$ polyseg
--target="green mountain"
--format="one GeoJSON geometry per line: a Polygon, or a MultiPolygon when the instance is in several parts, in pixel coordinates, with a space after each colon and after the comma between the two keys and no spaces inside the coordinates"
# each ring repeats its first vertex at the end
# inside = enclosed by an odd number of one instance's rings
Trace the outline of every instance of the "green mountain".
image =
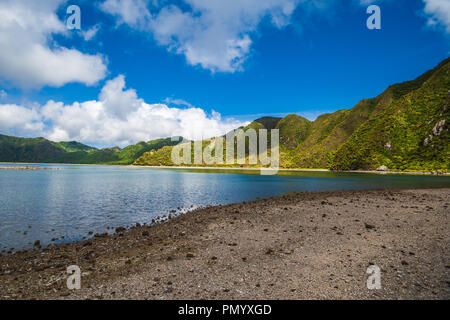
{"type": "MultiPolygon", "coordinates": [[[[450,119],[450,57],[436,67],[414,80],[391,86],[378,96],[374,98],[362,100],[353,108],[319,116],[314,122],[294,114],[282,118],[266,117],[255,120],[242,130],[250,129],[280,129],[280,164],[282,168],[327,168],[338,170],[376,169],[382,165],[394,170],[433,171],[449,171],[450,163],[449,123],[450,119]]],[[[0,162],[41,162],[111,164],[129,164],[159,166],[174,166],[171,157],[172,148],[176,143],[169,138],[143,142],[121,149],[117,147],[113,148],[98,149],[76,142],[52,142],[42,138],[18,138],[0,135],[0,162]]],[[[203,148],[216,145],[215,138],[202,141],[203,148]]],[[[228,165],[240,168],[245,165],[228,165]]]]}
{"type": "Polygon", "coordinates": [[[64,149],[65,151],[70,152],[85,151],[90,152],[88,151],[93,151],[97,150],[96,148],[85,145],[81,143],[74,141],[70,141],[72,142],[63,142],[55,143],[53,144],[64,149]]]}
{"type": "Polygon", "coordinates": [[[375,105],[368,120],[364,122],[336,152],[331,167],[332,169],[343,170],[362,168],[374,168],[382,164],[390,168],[404,170],[443,170],[448,171],[450,160],[449,126],[450,116],[449,104],[450,100],[450,59],[447,59],[434,69],[415,80],[392,86],[386,90],[382,101],[375,105]]]}
{"type": "Polygon", "coordinates": [[[283,118],[273,117],[263,117],[254,121],[254,123],[256,123],[260,124],[265,128],[269,130],[274,129],[276,128],[278,124],[282,119],[283,118]]]}
{"type": "MultiPolygon", "coordinates": [[[[280,130],[280,164],[282,168],[327,168],[338,170],[376,169],[381,166],[385,166],[392,170],[441,171],[448,171],[450,166],[449,120],[450,80],[450,57],[436,67],[414,80],[390,86],[381,94],[374,98],[362,100],[353,108],[319,116],[314,122],[297,115],[289,115],[284,118],[265,117],[254,121],[243,129],[271,129],[275,128],[280,130]]],[[[173,165],[171,158],[171,147],[167,147],[146,154],[136,160],[135,165],[173,165]]],[[[210,145],[210,140],[204,140],[203,147],[210,145]]]]}
{"type": "Polygon", "coordinates": [[[45,163],[65,163],[88,164],[131,164],[145,153],[153,150],[157,150],[165,146],[174,145],[170,138],[164,139],[160,139],[147,142],[143,142],[121,149],[117,147],[113,148],[109,148],[99,149],[82,144],[78,142],[53,142],[43,138],[22,138],[0,135],[0,162],[22,162],[45,163]]]}

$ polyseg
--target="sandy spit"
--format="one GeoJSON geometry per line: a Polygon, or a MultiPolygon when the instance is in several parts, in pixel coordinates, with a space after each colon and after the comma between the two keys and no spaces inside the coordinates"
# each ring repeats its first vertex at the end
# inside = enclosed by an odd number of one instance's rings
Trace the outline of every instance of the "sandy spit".
{"type": "Polygon", "coordinates": [[[15,166],[0,166],[0,170],[53,170],[58,168],[41,167],[35,166],[19,166],[13,165],[15,166]]]}
{"type": "Polygon", "coordinates": [[[127,230],[118,229],[115,235],[101,235],[86,241],[31,250],[0,257],[0,299],[450,299],[450,244],[449,215],[450,189],[395,191],[352,191],[290,194],[285,196],[244,203],[200,209],[154,226],[137,226],[127,230]],[[77,264],[81,269],[81,290],[68,290],[66,267],[77,264]],[[373,264],[381,268],[381,290],[368,290],[366,269],[373,264]]]}

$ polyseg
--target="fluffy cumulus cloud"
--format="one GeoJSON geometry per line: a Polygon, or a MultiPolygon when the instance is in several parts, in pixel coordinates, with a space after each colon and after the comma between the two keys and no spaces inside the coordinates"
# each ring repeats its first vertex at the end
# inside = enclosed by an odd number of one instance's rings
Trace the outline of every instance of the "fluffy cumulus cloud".
{"type": "Polygon", "coordinates": [[[293,0],[189,0],[177,1],[178,5],[168,4],[164,1],[132,0],[105,0],[101,5],[102,10],[117,17],[118,21],[151,33],[159,44],[165,46],[171,51],[184,55],[189,65],[198,65],[213,72],[234,72],[242,69],[243,64],[250,52],[253,34],[262,20],[267,17],[271,24],[277,28],[281,28],[289,24],[292,15],[299,2],[317,3],[321,1],[293,0]]]}
{"type": "Polygon", "coordinates": [[[43,106],[24,107],[24,106],[0,104],[0,131],[9,134],[33,136],[43,136],[51,140],[58,141],[74,140],[98,145],[121,146],[162,137],[181,136],[191,139],[199,139],[221,135],[246,123],[231,119],[222,119],[220,115],[213,111],[210,116],[202,109],[191,106],[183,108],[169,106],[165,104],[148,104],[142,99],[138,97],[136,91],[125,87],[125,80],[123,76],[119,76],[107,82],[100,92],[98,100],[78,102],[68,105],[61,102],[49,101],[43,106]]]}
{"type": "Polygon", "coordinates": [[[44,127],[39,111],[35,108],[27,108],[13,104],[0,104],[0,132],[8,132],[12,130],[18,129],[22,134],[31,134],[42,131],[44,127]]]}
{"type": "Polygon", "coordinates": [[[429,16],[428,25],[432,26],[440,25],[446,28],[446,32],[450,34],[450,0],[424,0],[425,4],[425,13],[429,16]]]}
{"type": "MultiPolygon", "coordinates": [[[[233,72],[242,70],[243,64],[250,53],[253,36],[262,20],[267,18],[274,27],[281,28],[289,24],[295,9],[299,6],[308,11],[319,9],[325,9],[338,2],[334,0],[192,0],[167,1],[147,0],[103,0],[100,6],[103,11],[114,16],[118,19],[118,24],[126,24],[134,28],[151,33],[158,44],[167,47],[169,51],[184,55],[189,65],[198,65],[213,72],[233,72]]],[[[423,0],[425,5],[424,10],[428,16],[430,25],[442,24],[450,31],[450,0],[423,0]]],[[[375,3],[389,2],[393,0],[352,0],[353,4],[365,6],[375,3]]]]}
{"type": "Polygon", "coordinates": [[[57,45],[52,39],[53,34],[69,34],[64,24],[55,13],[59,6],[66,2],[62,0],[31,1],[26,0],[0,0],[0,79],[19,87],[41,87],[46,85],[58,87],[71,82],[79,82],[89,85],[94,84],[105,77],[107,69],[101,55],[93,55],[85,54],[75,49],[70,49],[57,45]]]}
{"type": "Polygon", "coordinates": [[[81,35],[85,41],[89,41],[95,38],[97,34],[100,29],[100,25],[98,24],[97,24],[92,27],[86,30],[81,31],[81,35]]]}
{"type": "Polygon", "coordinates": [[[148,0],[107,0],[100,4],[100,8],[104,11],[110,14],[117,16],[119,19],[118,24],[125,23],[132,26],[137,26],[144,27],[150,18],[151,17],[150,13],[147,8],[148,0]]]}

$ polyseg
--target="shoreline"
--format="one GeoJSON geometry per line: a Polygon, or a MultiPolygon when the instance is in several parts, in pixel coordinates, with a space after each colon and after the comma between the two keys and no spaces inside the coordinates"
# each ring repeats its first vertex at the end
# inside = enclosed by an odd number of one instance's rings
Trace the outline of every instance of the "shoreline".
{"type": "Polygon", "coordinates": [[[263,299],[395,299],[404,298],[449,299],[450,264],[448,260],[450,243],[448,228],[450,189],[415,189],[411,190],[397,190],[310,192],[298,193],[241,203],[201,208],[152,226],[138,225],[127,230],[119,228],[114,235],[100,235],[85,241],[54,245],[41,249],[32,249],[0,257],[0,299],[263,299]],[[366,267],[373,263],[381,266],[383,279],[383,290],[366,290],[364,286],[366,267]],[[66,287],[66,267],[74,264],[80,266],[82,273],[82,290],[70,292],[66,287]]]}
{"type": "MultiPolygon", "coordinates": [[[[247,168],[237,167],[211,167],[203,166],[205,167],[185,166],[152,166],[136,165],[132,164],[128,165],[120,164],[87,164],[65,163],[40,163],[18,162],[0,162],[0,164],[19,165],[27,164],[32,165],[56,165],[87,166],[105,166],[120,167],[139,168],[162,169],[170,169],[177,170],[175,169],[192,170],[207,170],[228,171],[232,170],[239,171],[260,171],[267,168],[255,168],[251,167],[247,168]]],[[[371,174],[390,175],[388,174],[397,175],[422,175],[445,176],[450,176],[450,172],[415,171],[400,171],[394,170],[390,171],[364,170],[335,171],[328,169],[324,169],[316,168],[318,169],[300,168],[278,168],[278,172],[317,172],[340,173],[358,173],[371,174]]]]}
{"type": "MultiPolygon", "coordinates": [[[[328,169],[319,169],[297,168],[281,168],[277,171],[284,172],[317,172],[340,173],[355,173],[378,174],[394,174],[417,175],[424,175],[445,176],[450,175],[450,172],[441,172],[411,171],[388,171],[366,170],[355,170],[339,171],[335,171],[328,169]]],[[[267,168],[240,168],[228,167],[210,167],[170,166],[148,166],[132,165],[128,165],[128,167],[144,168],[163,169],[181,169],[204,170],[223,170],[230,171],[228,170],[245,171],[259,171],[263,169],[269,169],[267,168]]]]}
{"type": "Polygon", "coordinates": [[[24,162],[0,162],[0,165],[4,164],[13,165],[37,165],[60,165],[83,166],[130,166],[128,165],[120,165],[100,164],[87,164],[67,163],[42,163],[24,162]]]}
{"type": "Polygon", "coordinates": [[[39,167],[36,166],[0,166],[0,170],[32,170],[30,171],[37,170],[57,170],[58,168],[39,167]]]}

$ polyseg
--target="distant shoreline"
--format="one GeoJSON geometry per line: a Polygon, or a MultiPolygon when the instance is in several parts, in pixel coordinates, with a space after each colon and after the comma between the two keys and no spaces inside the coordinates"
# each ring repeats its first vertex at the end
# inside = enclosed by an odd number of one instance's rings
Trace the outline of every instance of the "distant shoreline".
{"type": "MultiPolygon", "coordinates": [[[[43,163],[21,162],[0,162],[0,164],[19,165],[62,165],[85,166],[105,166],[124,167],[141,168],[164,169],[176,169],[205,170],[244,171],[259,171],[267,168],[253,168],[231,167],[208,167],[174,166],[143,166],[139,165],[101,164],[87,164],[65,163],[43,163]]],[[[281,168],[277,171],[286,172],[318,172],[341,173],[355,173],[378,174],[391,174],[416,175],[450,176],[450,172],[441,172],[419,171],[395,171],[397,170],[389,171],[365,170],[358,170],[336,171],[325,169],[291,168],[281,168]]],[[[1,165],[0,170],[2,169],[1,165]]]]}
{"type": "MultiPolygon", "coordinates": [[[[366,170],[357,170],[339,171],[335,171],[327,169],[318,169],[296,168],[288,169],[290,168],[281,168],[277,171],[286,172],[318,172],[341,173],[357,173],[380,174],[395,174],[418,175],[433,175],[438,176],[442,175],[445,176],[450,175],[450,173],[446,172],[442,172],[408,171],[388,171],[366,170]]],[[[244,168],[222,167],[200,167],[178,166],[149,166],[129,165],[129,167],[143,168],[166,169],[182,169],[205,170],[227,170],[250,171],[259,171],[266,168],[244,168]]]]}
{"type": "Polygon", "coordinates": [[[127,165],[119,165],[99,164],[90,164],[70,163],[46,163],[22,162],[0,162],[0,165],[5,165],[3,164],[12,165],[65,165],[84,166],[82,165],[91,166],[129,166],[127,165]]]}
{"type": "Polygon", "coordinates": [[[57,168],[42,167],[32,166],[0,166],[0,170],[32,170],[30,171],[39,170],[56,170],[57,168]]]}

